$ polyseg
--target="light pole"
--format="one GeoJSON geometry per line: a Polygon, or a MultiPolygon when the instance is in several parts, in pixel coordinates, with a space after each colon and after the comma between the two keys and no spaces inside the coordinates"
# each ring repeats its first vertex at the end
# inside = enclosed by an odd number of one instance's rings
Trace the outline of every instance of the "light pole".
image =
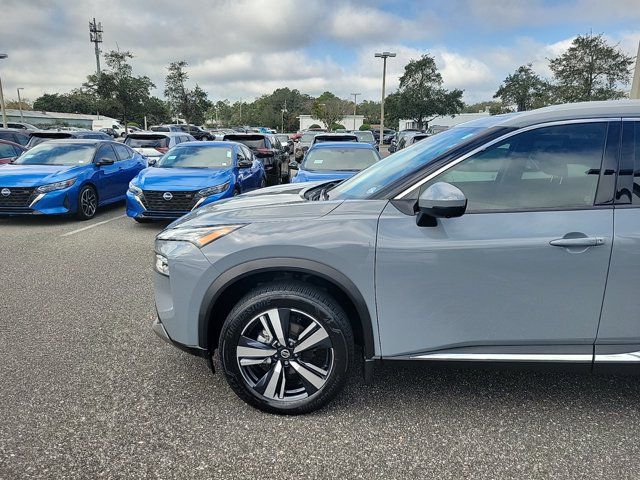
{"type": "Polygon", "coordinates": [[[357,96],[361,95],[361,93],[351,93],[351,94],[354,98],[354,117],[353,122],[354,126],[353,129],[356,130],[356,120],[355,115],[356,117],[357,100],[357,96]]]}
{"type": "Polygon", "coordinates": [[[22,123],[24,123],[23,114],[21,105],[21,101],[20,90],[21,90],[25,89],[22,87],[18,87],[17,90],[18,98],[18,102],[20,114],[20,118],[22,123]]]}
{"type": "Polygon", "coordinates": [[[384,52],[380,53],[375,53],[375,58],[383,58],[383,69],[382,84],[381,107],[380,132],[379,135],[379,144],[383,143],[384,133],[384,110],[385,92],[386,70],[386,64],[387,58],[396,56],[396,53],[388,52],[384,52]]]}
{"type": "MultiPolygon", "coordinates": [[[[2,114],[3,126],[5,128],[7,128],[7,122],[6,109],[4,99],[2,86],[1,79],[0,80],[0,106],[2,110],[2,114]]],[[[0,60],[8,58],[8,54],[0,53],[0,60]]]]}

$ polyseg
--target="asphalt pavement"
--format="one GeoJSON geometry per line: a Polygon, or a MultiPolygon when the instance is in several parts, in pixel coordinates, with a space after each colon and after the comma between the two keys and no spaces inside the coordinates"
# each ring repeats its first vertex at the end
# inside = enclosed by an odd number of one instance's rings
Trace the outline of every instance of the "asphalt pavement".
{"type": "Polygon", "coordinates": [[[204,362],[164,343],[149,329],[154,316],[151,267],[153,238],[163,225],[140,225],[125,217],[122,205],[101,212],[90,222],[41,217],[0,219],[0,479],[193,478],[273,479],[310,478],[414,479],[637,478],[640,473],[640,378],[518,371],[430,369],[387,366],[377,369],[373,385],[365,385],[356,371],[342,395],[325,409],[307,416],[287,417],[264,414],[246,405],[234,395],[220,374],[212,374],[204,362]]]}

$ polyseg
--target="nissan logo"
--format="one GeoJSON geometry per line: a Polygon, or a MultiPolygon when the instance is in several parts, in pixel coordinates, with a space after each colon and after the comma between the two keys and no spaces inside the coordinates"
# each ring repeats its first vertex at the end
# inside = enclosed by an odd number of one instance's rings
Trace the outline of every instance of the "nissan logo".
{"type": "Polygon", "coordinates": [[[2,188],[4,189],[0,190],[0,194],[4,197],[8,197],[12,194],[11,193],[10,189],[6,188],[2,188]]]}
{"type": "Polygon", "coordinates": [[[165,192],[163,195],[163,199],[166,201],[168,201],[172,200],[173,196],[171,192],[165,192]]]}

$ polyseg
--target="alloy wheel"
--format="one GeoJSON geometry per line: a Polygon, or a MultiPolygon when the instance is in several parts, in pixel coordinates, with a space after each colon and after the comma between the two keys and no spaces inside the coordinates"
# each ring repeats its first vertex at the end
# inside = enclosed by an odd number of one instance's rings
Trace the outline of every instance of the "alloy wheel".
{"type": "Polygon", "coordinates": [[[84,215],[87,217],[91,217],[95,214],[97,206],[97,197],[93,189],[87,188],[82,191],[80,199],[80,206],[84,215]]]}
{"type": "Polygon", "coordinates": [[[245,381],[254,392],[270,401],[293,401],[306,398],[321,390],[330,377],[334,362],[334,352],[329,335],[325,328],[312,316],[297,309],[283,308],[274,308],[263,312],[253,318],[242,331],[236,349],[236,356],[239,368],[245,381]]]}

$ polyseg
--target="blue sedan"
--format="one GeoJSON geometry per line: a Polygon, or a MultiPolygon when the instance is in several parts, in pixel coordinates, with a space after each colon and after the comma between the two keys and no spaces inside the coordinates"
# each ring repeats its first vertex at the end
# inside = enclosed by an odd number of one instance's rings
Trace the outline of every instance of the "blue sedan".
{"type": "Polygon", "coordinates": [[[307,152],[303,160],[299,165],[295,162],[290,162],[290,169],[298,169],[298,173],[293,177],[292,183],[315,181],[321,181],[340,180],[348,178],[379,161],[381,157],[375,147],[369,143],[359,142],[324,142],[313,145],[307,152]]]}
{"type": "Polygon", "coordinates": [[[98,207],[124,200],[129,182],[147,165],[144,157],[122,144],[113,141],[67,139],[46,141],[26,151],[11,164],[0,165],[0,215],[45,214],[75,214],[80,220],[87,220],[94,216],[98,207]]]}
{"type": "Polygon", "coordinates": [[[235,142],[200,141],[196,142],[184,142],[171,149],[155,164],[139,173],[137,177],[131,181],[127,196],[127,215],[140,222],[152,219],[177,218],[196,208],[255,189],[264,187],[266,183],[266,173],[263,165],[246,146],[235,142]]]}

